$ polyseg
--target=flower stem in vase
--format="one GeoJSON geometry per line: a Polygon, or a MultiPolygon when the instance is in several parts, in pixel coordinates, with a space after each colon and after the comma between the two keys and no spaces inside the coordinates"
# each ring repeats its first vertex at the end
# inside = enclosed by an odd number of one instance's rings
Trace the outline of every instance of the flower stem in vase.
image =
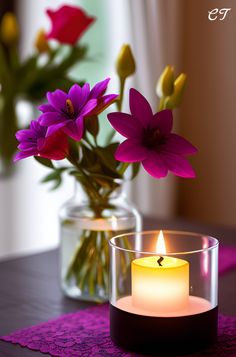
{"type": "MultiPolygon", "coordinates": [[[[122,233],[122,231],[105,231],[83,230],[78,240],[79,242],[72,257],[71,261],[67,269],[65,279],[68,284],[73,280],[83,296],[87,294],[92,297],[95,295],[98,296],[108,296],[108,280],[109,258],[109,253],[108,240],[114,236],[122,233]]],[[[122,255],[121,267],[125,275],[131,261],[130,253],[122,255]]],[[[104,299],[100,300],[104,302],[104,299]]]]}

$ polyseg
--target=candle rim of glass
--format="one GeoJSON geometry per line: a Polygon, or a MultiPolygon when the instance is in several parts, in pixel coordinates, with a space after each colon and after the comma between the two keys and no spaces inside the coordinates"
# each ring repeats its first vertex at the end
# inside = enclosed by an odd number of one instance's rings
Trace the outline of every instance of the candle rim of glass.
{"type": "Polygon", "coordinates": [[[159,254],[155,251],[145,251],[134,249],[128,249],[115,245],[112,241],[122,237],[133,236],[138,234],[140,235],[157,234],[162,230],[164,234],[165,233],[169,233],[173,234],[176,233],[179,235],[188,235],[202,237],[206,237],[214,242],[212,246],[194,250],[187,251],[173,252],[168,252],[165,254],[160,254],[163,256],[167,256],[186,255],[198,253],[205,252],[212,250],[218,247],[219,243],[218,239],[207,234],[205,234],[194,232],[184,231],[170,230],[159,229],[161,230],[152,230],[137,232],[124,233],[113,237],[109,240],[109,245],[113,248],[123,251],[134,253],[139,253],[149,255],[153,255],[153,254],[157,255],[159,254]]]}

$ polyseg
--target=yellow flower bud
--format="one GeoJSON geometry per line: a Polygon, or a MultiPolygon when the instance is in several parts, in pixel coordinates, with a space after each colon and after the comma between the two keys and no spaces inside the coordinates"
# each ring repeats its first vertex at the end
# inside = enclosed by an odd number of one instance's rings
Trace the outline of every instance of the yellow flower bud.
{"type": "Polygon", "coordinates": [[[14,14],[10,12],[6,12],[8,13],[5,13],[2,19],[0,26],[0,35],[1,39],[6,45],[10,45],[16,43],[19,37],[19,29],[17,20],[14,14]]]}
{"type": "Polygon", "coordinates": [[[46,39],[46,35],[44,30],[42,29],[37,32],[34,44],[35,48],[37,49],[39,53],[49,52],[50,48],[47,40],[46,39]]]}
{"type": "Polygon", "coordinates": [[[123,79],[126,78],[131,75],[135,72],[135,60],[130,47],[128,44],[124,44],[121,49],[118,55],[116,63],[116,69],[119,76],[119,77],[123,79]]]}
{"type": "Polygon", "coordinates": [[[156,92],[157,94],[160,98],[164,96],[164,97],[172,95],[174,90],[174,67],[167,65],[164,70],[160,76],[159,80],[158,80],[156,88],[156,92]]]}
{"type": "Polygon", "coordinates": [[[179,106],[182,100],[183,95],[186,84],[187,77],[186,74],[182,73],[176,78],[176,79],[174,83],[174,93],[169,98],[168,103],[168,107],[171,106],[171,108],[174,108],[179,106]]]}

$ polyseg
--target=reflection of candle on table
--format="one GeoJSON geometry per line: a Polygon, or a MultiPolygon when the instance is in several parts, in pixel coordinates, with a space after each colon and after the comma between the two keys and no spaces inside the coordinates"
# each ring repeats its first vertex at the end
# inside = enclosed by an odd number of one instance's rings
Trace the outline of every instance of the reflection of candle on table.
{"type": "MultiPolygon", "coordinates": [[[[189,263],[184,260],[166,256],[160,259],[160,256],[150,256],[133,260],[132,263],[132,303],[134,307],[146,310],[153,311],[154,313],[161,312],[170,312],[184,309],[188,306],[189,296],[189,263]]],[[[166,254],[164,239],[162,231],[159,232],[156,249],[158,254],[166,254]]]]}

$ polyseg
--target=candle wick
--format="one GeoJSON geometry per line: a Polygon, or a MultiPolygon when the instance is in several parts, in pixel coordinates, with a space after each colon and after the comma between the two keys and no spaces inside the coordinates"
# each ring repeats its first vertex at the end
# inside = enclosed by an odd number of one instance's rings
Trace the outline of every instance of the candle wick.
{"type": "Polygon", "coordinates": [[[162,266],[161,262],[165,259],[161,256],[160,257],[157,261],[157,263],[160,265],[158,266],[162,266]]]}

